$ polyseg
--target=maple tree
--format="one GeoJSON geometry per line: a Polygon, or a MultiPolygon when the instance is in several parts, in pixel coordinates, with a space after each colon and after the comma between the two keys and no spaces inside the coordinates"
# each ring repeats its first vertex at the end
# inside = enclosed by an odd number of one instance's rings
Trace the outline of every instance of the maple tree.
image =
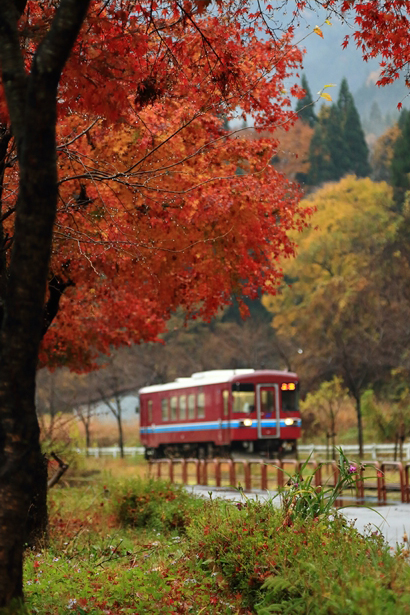
{"type": "MultiPolygon", "coordinates": [[[[184,18],[171,28],[175,39],[162,49],[167,24],[162,24],[164,34],[147,36],[134,50],[131,38],[139,24],[146,31],[145,17],[115,24],[112,31],[113,8],[106,17],[110,40],[100,40],[104,22],[98,6],[88,17],[89,38],[81,41],[81,53],[88,47],[90,76],[84,73],[84,60],[75,49],[64,73],[58,133],[59,199],[49,282],[49,302],[45,316],[45,330],[52,324],[42,344],[41,363],[53,366],[63,364],[82,369],[110,346],[156,338],[172,311],[181,304],[190,316],[210,317],[221,303],[228,303],[233,292],[254,296],[258,288],[271,282],[277,273],[267,255],[275,257],[282,249],[293,250],[285,231],[294,224],[298,191],[266,164],[277,146],[271,137],[252,144],[239,138],[228,139],[220,116],[229,117],[238,105],[247,113],[253,113],[257,128],[290,123],[289,100],[280,94],[280,85],[290,68],[295,68],[302,58],[288,35],[276,42],[258,40],[231,18],[194,16],[196,27],[189,28],[184,18]],[[246,159],[247,177],[238,184],[234,169],[246,159]],[[225,266],[210,278],[209,271],[219,259],[225,266]],[[272,216],[281,215],[281,229],[271,226],[272,216]],[[155,59],[140,66],[142,54],[152,54],[155,59]],[[104,53],[103,66],[97,60],[104,53]],[[160,283],[166,274],[167,284],[160,283]],[[267,73],[274,67],[274,76],[267,73]],[[125,79],[117,80],[125,72],[125,79]]],[[[13,167],[4,177],[9,197],[2,199],[9,211],[14,210],[13,167]]],[[[12,236],[13,216],[5,222],[5,232],[12,236]]]]}
{"type": "MultiPolygon", "coordinates": [[[[361,50],[365,60],[372,58],[382,57],[380,64],[382,70],[377,85],[384,86],[393,82],[404,72],[407,86],[410,86],[409,72],[410,54],[409,32],[410,28],[410,10],[409,3],[405,0],[374,0],[364,3],[357,0],[331,0],[327,5],[335,9],[340,9],[342,13],[354,13],[357,29],[353,35],[353,39],[361,50]]],[[[351,35],[345,35],[344,47],[349,43],[351,35]]]]}
{"type": "Polygon", "coordinates": [[[180,305],[189,317],[208,318],[234,294],[252,296],[275,285],[280,274],[276,258],[295,249],[287,231],[304,226],[309,207],[299,208],[299,191],[268,164],[277,146],[272,136],[251,143],[228,132],[223,126],[238,110],[253,116],[256,130],[291,124],[295,118],[282,82],[302,62],[290,31],[277,37],[260,11],[253,14],[245,2],[218,3],[210,9],[207,1],[185,2],[52,0],[40,3],[29,0],[5,0],[0,5],[0,58],[2,73],[0,100],[1,257],[0,262],[1,335],[0,361],[0,608],[22,597],[22,556],[28,528],[44,530],[46,478],[34,398],[37,363],[91,370],[98,355],[113,346],[157,338],[170,314],[180,305]],[[245,176],[238,177],[236,169],[245,166],[245,176]],[[257,38],[261,27],[270,37],[257,38]]]}
{"type": "MultiPolygon", "coordinates": [[[[280,254],[294,252],[286,230],[303,226],[303,211],[298,209],[298,192],[267,164],[276,151],[272,138],[252,144],[228,137],[222,123],[232,117],[238,107],[254,117],[257,130],[293,121],[289,98],[283,94],[283,78],[300,63],[301,55],[292,40],[292,26],[281,36],[275,28],[273,6],[254,9],[246,2],[171,1],[97,0],[3,0],[0,4],[0,59],[2,74],[0,94],[0,195],[2,200],[0,278],[1,319],[0,348],[0,608],[22,596],[22,554],[27,512],[44,474],[34,402],[35,376],[42,337],[41,363],[92,366],[97,353],[130,340],[155,339],[174,307],[181,305],[190,316],[210,317],[230,293],[256,296],[257,286],[265,290],[276,282],[279,273],[276,263],[280,254]],[[247,167],[240,185],[232,170],[247,167]]],[[[370,54],[382,50],[388,62],[384,79],[388,82],[407,62],[407,5],[403,0],[363,5],[354,1],[341,5],[359,12],[362,39],[370,54]]]]}

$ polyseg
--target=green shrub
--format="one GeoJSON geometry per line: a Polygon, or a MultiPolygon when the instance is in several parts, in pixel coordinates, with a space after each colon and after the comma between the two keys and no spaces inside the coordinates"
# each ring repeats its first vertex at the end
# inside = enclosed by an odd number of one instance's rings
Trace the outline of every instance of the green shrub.
{"type": "Polygon", "coordinates": [[[160,480],[129,480],[114,487],[111,499],[116,517],[121,525],[167,532],[177,529],[179,533],[184,532],[191,521],[194,514],[201,510],[204,504],[203,500],[193,496],[186,491],[183,486],[160,480]]]}
{"type": "Polygon", "coordinates": [[[221,573],[228,583],[231,592],[241,594],[243,606],[260,615],[271,613],[341,615],[369,615],[389,613],[410,613],[410,596],[407,590],[410,579],[410,568],[403,557],[392,557],[388,546],[378,533],[364,537],[337,512],[313,518],[309,515],[294,516],[291,521],[287,512],[274,507],[272,501],[266,503],[247,501],[242,504],[208,504],[199,522],[189,527],[188,537],[193,559],[196,553],[198,564],[204,569],[221,573]],[[367,591],[369,596],[368,604],[365,599],[367,591]]]}

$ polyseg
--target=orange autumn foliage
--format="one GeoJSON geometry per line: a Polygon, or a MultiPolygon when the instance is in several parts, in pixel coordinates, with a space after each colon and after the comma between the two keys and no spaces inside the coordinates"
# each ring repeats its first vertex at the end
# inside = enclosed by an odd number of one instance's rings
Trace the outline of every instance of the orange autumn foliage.
{"type": "MultiPolygon", "coordinates": [[[[63,73],[58,96],[58,144],[59,194],[47,299],[59,308],[51,314],[40,352],[40,365],[57,366],[62,364],[78,370],[94,368],[96,357],[116,346],[158,339],[173,311],[181,307],[189,318],[210,318],[235,295],[253,297],[274,288],[282,272],[276,263],[280,255],[293,255],[294,244],[287,232],[304,226],[309,209],[299,207],[300,190],[268,163],[277,152],[276,125],[288,129],[297,120],[283,91],[283,80],[300,65],[302,54],[293,44],[291,31],[276,39],[260,39],[258,32],[262,22],[256,18],[250,26],[248,8],[219,3],[215,11],[207,12],[202,4],[121,1],[116,3],[92,2],[81,33],[63,73]],[[228,131],[223,124],[239,112],[253,116],[256,130],[263,131],[262,138],[252,142],[228,131]],[[246,175],[238,176],[235,170],[246,160],[246,175]]],[[[27,63],[54,16],[53,3],[28,2],[19,24],[27,63]]],[[[9,146],[9,167],[5,170],[3,202],[5,232],[12,238],[18,169],[9,146]]],[[[8,116],[3,98],[0,105],[2,123],[7,126],[8,116]]],[[[301,95],[297,85],[290,92],[301,95]]]]}

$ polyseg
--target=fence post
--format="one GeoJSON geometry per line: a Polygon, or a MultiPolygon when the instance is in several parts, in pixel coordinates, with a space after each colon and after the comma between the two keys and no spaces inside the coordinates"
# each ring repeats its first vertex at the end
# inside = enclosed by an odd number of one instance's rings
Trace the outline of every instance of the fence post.
{"type": "Polygon", "coordinates": [[[194,459],[196,475],[196,484],[199,485],[201,484],[201,472],[200,468],[199,461],[198,459],[194,459]]]}
{"type": "Polygon", "coordinates": [[[406,463],[405,466],[404,470],[405,480],[405,499],[406,503],[410,503],[410,492],[409,477],[409,473],[410,463],[406,463]]]}
{"type": "Polygon", "coordinates": [[[356,495],[356,499],[362,503],[364,499],[364,483],[363,478],[364,466],[362,463],[355,477],[356,495]]]}
{"type": "Polygon", "coordinates": [[[213,459],[213,461],[215,469],[215,482],[217,487],[220,487],[221,485],[221,460],[217,459],[213,459]]]}
{"type": "Polygon", "coordinates": [[[245,487],[245,489],[250,491],[251,489],[251,478],[250,465],[248,461],[243,461],[244,467],[245,487]]]}
{"type": "Polygon", "coordinates": [[[207,486],[206,485],[208,484],[207,477],[207,468],[206,463],[204,459],[200,459],[199,462],[199,469],[200,479],[198,484],[207,486]]]}
{"type": "Polygon", "coordinates": [[[387,489],[385,479],[385,469],[387,465],[393,468],[397,468],[399,475],[400,484],[401,500],[402,504],[406,502],[406,495],[405,476],[405,472],[403,468],[403,464],[400,462],[383,462],[381,465],[382,477],[383,501],[386,502],[387,500],[387,489]]]}
{"type": "Polygon", "coordinates": [[[261,465],[261,488],[262,490],[266,490],[268,489],[267,470],[267,464],[264,462],[262,462],[261,465]]]}
{"type": "Polygon", "coordinates": [[[185,486],[188,482],[188,473],[187,460],[184,458],[183,457],[181,465],[182,481],[185,486]]]}
{"type": "Polygon", "coordinates": [[[278,490],[283,488],[284,484],[284,478],[283,465],[281,459],[277,459],[273,461],[277,467],[277,482],[278,490]]]}
{"type": "Polygon", "coordinates": [[[229,476],[230,486],[232,487],[236,487],[236,476],[235,465],[233,459],[229,459],[228,461],[229,471],[229,476]]]}
{"type": "Polygon", "coordinates": [[[378,503],[382,503],[383,502],[382,497],[382,472],[380,467],[380,463],[377,461],[373,464],[376,470],[377,476],[377,491],[378,503]]]}

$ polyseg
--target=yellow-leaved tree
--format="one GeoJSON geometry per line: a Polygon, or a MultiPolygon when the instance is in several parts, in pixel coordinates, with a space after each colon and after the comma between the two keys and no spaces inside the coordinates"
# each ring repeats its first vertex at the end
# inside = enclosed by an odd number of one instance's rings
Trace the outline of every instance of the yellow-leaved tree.
{"type": "Polygon", "coordinates": [[[387,184],[349,176],[336,183],[329,184],[306,199],[316,210],[311,225],[298,239],[298,248],[296,258],[283,260],[284,283],[280,293],[275,296],[264,296],[264,305],[273,315],[273,323],[287,367],[298,371],[307,388],[315,388],[323,381],[339,375],[355,400],[358,425],[358,439],[361,456],[363,452],[363,438],[361,396],[366,387],[376,382],[396,366],[406,339],[409,319],[409,302],[398,293],[393,292],[388,273],[395,268],[395,259],[402,256],[390,248],[394,245],[397,230],[403,219],[402,215],[394,211],[391,188],[387,184]]]}

